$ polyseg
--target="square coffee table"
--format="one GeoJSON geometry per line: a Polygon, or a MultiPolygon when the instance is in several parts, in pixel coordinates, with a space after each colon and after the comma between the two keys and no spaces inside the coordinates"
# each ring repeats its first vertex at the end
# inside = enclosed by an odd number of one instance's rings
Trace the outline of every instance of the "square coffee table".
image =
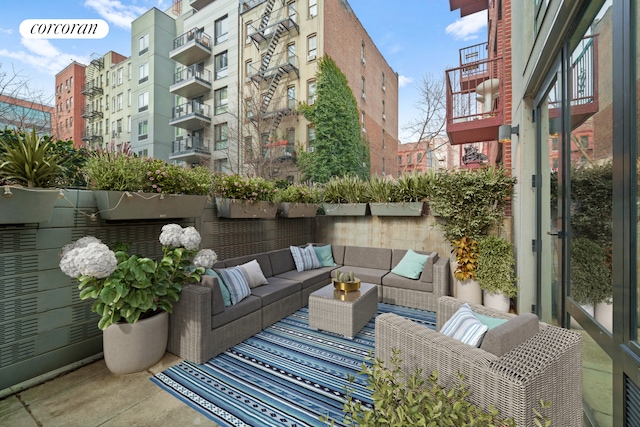
{"type": "Polygon", "coordinates": [[[309,324],[311,328],[337,333],[351,339],[374,317],[378,308],[378,296],[377,285],[362,282],[359,290],[345,293],[334,289],[333,283],[326,286],[310,294],[309,299],[309,324]]]}

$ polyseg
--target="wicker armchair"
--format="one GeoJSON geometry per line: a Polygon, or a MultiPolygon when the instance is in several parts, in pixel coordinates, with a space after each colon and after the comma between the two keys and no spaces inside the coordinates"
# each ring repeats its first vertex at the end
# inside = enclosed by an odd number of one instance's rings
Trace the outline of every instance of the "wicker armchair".
{"type": "MultiPolygon", "coordinates": [[[[540,400],[551,401],[551,407],[542,411],[552,420],[554,426],[581,427],[583,420],[582,397],[582,337],[577,333],[540,322],[538,333],[506,353],[499,357],[484,350],[470,346],[392,313],[377,316],[375,331],[375,355],[389,366],[393,348],[400,350],[403,370],[408,374],[420,367],[425,377],[438,370],[439,382],[446,387],[452,387],[456,382],[458,372],[462,373],[469,392],[469,400],[480,407],[487,409],[491,403],[499,412],[502,417],[512,417],[519,426],[535,426],[533,409],[537,408],[540,400]]],[[[454,314],[463,302],[450,297],[442,297],[438,299],[437,330],[454,314]]],[[[515,315],[503,313],[478,305],[471,305],[473,311],[492,317],[509,319],[515,315]]]]}

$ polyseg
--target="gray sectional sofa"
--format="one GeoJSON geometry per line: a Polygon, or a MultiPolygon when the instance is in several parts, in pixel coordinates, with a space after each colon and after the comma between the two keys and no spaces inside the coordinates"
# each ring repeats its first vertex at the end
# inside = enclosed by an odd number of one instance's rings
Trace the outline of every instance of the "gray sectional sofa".
{"type": "Polygon", "coordinates": [[[217,279],[210,277],[203,279],[200,285],[188,285],[183,288],[179,301],[174,305],[170,320],[168,351],[179,356],[197,363],[203,363],[220,353],[250,337],[308,304],[309,294],[330,283],[333,272],[337,269],[354,272],[362,281],[376,284],[378,288],[378,299],[382,302],[435,311],[439,296],[449,295],[449,260],[438,256],[436,252],[415,252],[429,255],[419,279],[409,279],[390,272],[400,261],[408,250],[336,245],[331,245],[333,256],[336,265],[298,272],[289,248],[229,259],[216,263],[213,268],[225,268],[240,265],[255,259],[259,264],[268,284],[253,288],[250,295],[234,305],[225,308],[217,279]]]}

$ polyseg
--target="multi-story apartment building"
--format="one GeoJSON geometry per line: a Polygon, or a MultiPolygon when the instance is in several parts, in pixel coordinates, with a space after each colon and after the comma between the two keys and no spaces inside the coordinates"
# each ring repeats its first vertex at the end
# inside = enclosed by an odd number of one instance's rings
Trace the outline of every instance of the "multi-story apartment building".
{"type": "Polygon", "coordinates": [[[53,124],[57,122],[55,112],[55,108],[31,100],[27,100],[5,95],[0,95],[0,128],[5,128],[23,131],[30,131],[34,128],[38,135],[46,135],[54,133],[53,124]]]}
{"type": "Polygon", "coordinates": [[[452,146],[449,142],[447,138],[438,137],[427,141],[399,144],[397,151],[398,175],[415,172],[422,173],[430,169],[434,170],[451,169],[460,166],[460,146],[452,146]]]}
{"type": "Polygon", "coordinates": [[[371,156],[371,174],[397,175],[398,115],[398,77],[382,56],[346,1],[328,0],[285,1],[281,0],[241,1],[240,25],[242,36],[240,52],[241,111],[242,145],[241,156],[249,167],[257,162],[262,162],[266,155],[272,160],[266,163],[267,175],[291,179],[297,179],[294,162],[297,149],[312,150],[315,134],[313,125],[295,111],[299,102],[311,104],[315,101],[318,60],[324,55],[330,56],[345,75],[358,104],[362,133],[369,144],[371,156]]]}
{"type": "Polygon", "coordinates": [[[82,87],[85,81],[85,70],[86,66],[75,61],[55,75],[55,107],[57,120],[54,124],[54,131],[56,138],[63,140],[72,140],[76,148],[83,146],[82,136],[85,120],[82,116],[82,111],[84,104],[84,97],[82,94],[82,87]]]}

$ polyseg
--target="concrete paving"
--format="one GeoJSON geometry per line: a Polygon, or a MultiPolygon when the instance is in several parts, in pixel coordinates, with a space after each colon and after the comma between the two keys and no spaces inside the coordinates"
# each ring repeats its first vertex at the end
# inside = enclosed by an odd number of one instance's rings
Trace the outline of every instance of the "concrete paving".
{"type": "Polygon", "coordinates": [[[109,372],[102,359],[73,371],[61,375],[53,379],[4,398],[0,402],[0,426],[13,427],[86,427],[103,426],[107,427],[162,426],[214,426],[218,425],[150,381],[150,377],[183,360],[167,352],[163,359],[157,364],[143,372],[127,375],[117,376],[109,372]]]}

